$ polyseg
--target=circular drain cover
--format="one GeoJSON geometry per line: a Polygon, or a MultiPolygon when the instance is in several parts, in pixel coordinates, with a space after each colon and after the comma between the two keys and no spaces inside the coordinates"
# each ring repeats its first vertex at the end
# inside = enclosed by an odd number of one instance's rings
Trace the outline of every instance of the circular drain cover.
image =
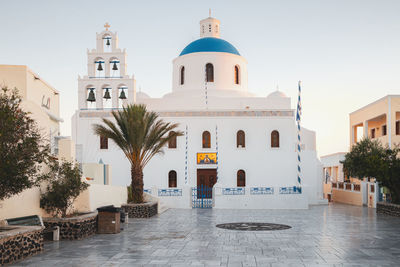
{"type": "Polygon", "coordinates": [[[243,222],[239,223],[230,223],[220,224],[216,225],[216,227],[224,229],[232,230],[253,231],[265,231],[282,230],[289,229],[292,227],[290,226],[281,224],[263,223],[256,223],[243,222]]]}

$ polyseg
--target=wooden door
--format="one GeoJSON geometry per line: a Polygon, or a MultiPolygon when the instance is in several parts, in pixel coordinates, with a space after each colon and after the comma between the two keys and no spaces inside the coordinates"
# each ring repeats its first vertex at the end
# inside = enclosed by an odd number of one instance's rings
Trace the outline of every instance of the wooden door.
{"type": "Polygon", "coordinates": [[[217,174],[216,169],[198,169],[197,172],[197,187],[200,188],[204,189],[207,191],[205,198],[212,198],[212,188],[216,182],[216,176],[217,174]]]}

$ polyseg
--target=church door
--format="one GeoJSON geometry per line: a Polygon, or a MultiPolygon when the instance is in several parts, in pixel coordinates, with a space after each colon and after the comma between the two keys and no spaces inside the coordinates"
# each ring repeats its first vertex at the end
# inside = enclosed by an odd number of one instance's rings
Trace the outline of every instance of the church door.
{"type": "MultiPolygon", "coordinates": [[[[217,173],[216,169],[198,169],[197,172],[197,188],[203,188],[206,190],[206,194],[202,194],[204,198],[212,198],[212,188],[216,182],[216,179],[217,173]]],[[[199,194],[198,197],[200,197],[199,194]]]]}

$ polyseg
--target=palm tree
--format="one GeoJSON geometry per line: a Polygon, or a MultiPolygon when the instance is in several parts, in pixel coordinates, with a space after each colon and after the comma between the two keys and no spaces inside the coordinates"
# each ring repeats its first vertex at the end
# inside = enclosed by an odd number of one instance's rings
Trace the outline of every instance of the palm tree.
{"type": "Polygon", "coordinates": [[[163,153],[163,147],[173,138],[184,134],[179,131],[172,131],[179,125],[164,122],[163,120],[159,119],[157,113],[147,111],[146,106],[133,104],[123,108],[123,110],[113,111],[112,114],[116,122],[116,124],[107,119],[103,119],[105,126],[98,124],[94,124],[94,131],[97,135],[111,139],[124,153],[131,165],[131,186],[133,199],[134,203],[143,203],[143,169],[153,156],[163,153]]]}

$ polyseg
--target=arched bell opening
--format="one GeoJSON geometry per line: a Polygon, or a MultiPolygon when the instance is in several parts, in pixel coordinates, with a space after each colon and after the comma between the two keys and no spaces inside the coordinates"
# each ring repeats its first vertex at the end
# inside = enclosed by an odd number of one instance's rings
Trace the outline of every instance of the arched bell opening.
{"type": "Polygon", "coordinates": [[[105,61],[101,58],[96,58],[96,60],[94,62],[95,72],[95,76],[98,77],[105,77],[105,61]]]}
{"type": "Polygon", "coordinates": [[[109,62],[110,76],[113,77],[120,77],[120,61],[116,58],[111,58],[109,62]]]}
{"type": "Polygon", "coordinates": [[[111,86],[108,85],[104,85],[102,88],[103,107],[104,108],[112,108],[112,90],[111,86]]]}
{"type": "Polygon", "coordinates": [[[112,39],[111,35],[107,34],[105,34],[105,36],[104,34],[102,38],[103,40],[103,51],[106,52],[112,52],[112,39]]]}
{"type": "Polygon", "coordinates": [[[123,106],[127,104],[128,94],[128,87],[125,85],[120,85],[118,88],[118,108],[123,108],[123,106]]]}
{"type": "Polygon", "coordinates": [[[90,85],[86,87],[86,107],[89,109],[95,109],[96,107],[96,88],[94,86],[90,85]]]}

